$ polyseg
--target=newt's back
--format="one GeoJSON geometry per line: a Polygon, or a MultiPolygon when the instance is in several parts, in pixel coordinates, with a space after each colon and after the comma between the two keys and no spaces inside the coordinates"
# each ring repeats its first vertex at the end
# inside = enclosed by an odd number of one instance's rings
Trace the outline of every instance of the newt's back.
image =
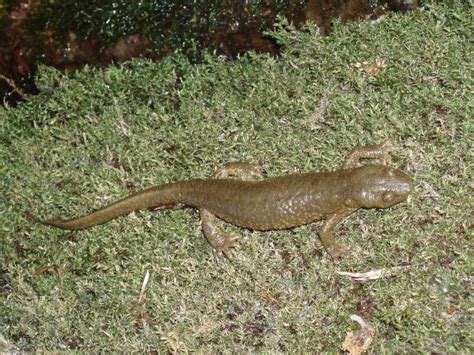
{"type": "Polygon", "coordinates": [[[235,225],[258,230],[283,229],[305,224],[324,218],[335,211],[341,203],[339,199],[343,185],[338,177],[339,172],[327,172],[290,175],[258,181],[246,181],[231,179],[192,180],[183,185],[181,191],[182,198],[181,202],[195,207],[207,209],[220,218],[235,225]]]}

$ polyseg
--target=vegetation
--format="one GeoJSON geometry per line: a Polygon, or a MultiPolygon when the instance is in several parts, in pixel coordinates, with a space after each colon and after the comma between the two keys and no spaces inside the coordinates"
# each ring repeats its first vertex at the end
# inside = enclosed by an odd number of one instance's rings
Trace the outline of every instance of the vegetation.
{"type": "Polygon", "coordinates": [[[336,25],[332,34],[323,38],[309,26],[298,32],[283,21],[273,35],[284,48],[280,58],[249,54],[232,63],[209,55],[197,66],[178,53],[157,63],[138,61],[104,69],[87,68],[69,75],[42,66],[36,81],[41,92],[14,108],[0,108],[0,242],[1,292],[0,315],[2,350],[154,351],[245,352],[337,352],[347,332],[357,328],[348,316],[356,313],[375,328],[374,353],[468,353],[473,351],[470,293],[472,266],[473,157],[472,76],[471,9],[457,1],[450,5],[434,4],[409,14],[393,14],[380,20],[336,25]],[[338,169],[347,153],[356,145],[380,142],[387,138],[399,146],[391,165],[413,175],[416,189],[410,201],[387,210],[361,210],[343,222],[335,234],[353,250],[349,258],[333,264],[315,234],[319,224],[282,231],[256,232],[224,224],[225,228],[243,234],[232,262],[216,255],[202,236],[197,213],[190,209],[135,213],[89,230],[72,233],[39,225],[37,219],[78,216],[132,192],[169,181],[210,176],[216,165],[235,160],[254,160],[263,164],[269,177],[300,171],[338,169]],[[361,272],[401,266],[388,277],[362,284],[338,275],[337,271],[361,272]],[[140,292],[147,271],[151,275],[141,297],[140,292]]]}

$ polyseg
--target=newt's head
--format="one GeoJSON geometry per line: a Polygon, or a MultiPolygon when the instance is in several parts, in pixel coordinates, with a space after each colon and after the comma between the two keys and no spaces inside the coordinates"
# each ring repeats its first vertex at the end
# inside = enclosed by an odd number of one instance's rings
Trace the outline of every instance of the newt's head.
{"type": "Polygon", "coordinates": [[[352,203],[358,207],[369,208],[386,208],[394,205],[406,200],[413,189],[413,183],[411,178],[403,172],[384,165],[366,165],[353,170],[351,182],[350,198],[347,204],[349,205],[352,203]]]}

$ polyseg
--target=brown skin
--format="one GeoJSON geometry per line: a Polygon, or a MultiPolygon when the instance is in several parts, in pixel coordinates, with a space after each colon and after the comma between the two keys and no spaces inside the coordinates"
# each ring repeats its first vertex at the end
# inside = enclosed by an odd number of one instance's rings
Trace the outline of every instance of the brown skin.
{"type": "Polygon", "coordinates": [[[216,217],[238,226],[258,230],[284,229],[307,224],[320,220],[327,220],[319,231],[320,238],[325,248],[334,259],[346,254],[346,249],[334,241],[333,230],[340,221],[360,208],[386,208],[404,201],[413,189],[412,180],[404,173],[385,165],[390,159],[388,152],[392,148],[387,141],[382,144],[355,148],[346,159],[340,171],[299,174],[278,177],[262,180],[261,168],[255,164],[247,163],[230,163],[218,169],[212,179],[205,180],[199,179],[170,183],[155,187],[133,194],[105,207],[80,218],[68,220],[56,219],[48,220],[41,223],[71,230],[86,229],[134,211],[149,208],[163,208],[189,206],[200,209],[203,232],[210,244],[228,257],[229,249],[239,237],[236,233],[223,233],[216,223],[216,217]],[[379,159],[382,164],[360,166],[359,159],[379,159]],[[238,176],[241,180],[228,178],[238,176]]]}

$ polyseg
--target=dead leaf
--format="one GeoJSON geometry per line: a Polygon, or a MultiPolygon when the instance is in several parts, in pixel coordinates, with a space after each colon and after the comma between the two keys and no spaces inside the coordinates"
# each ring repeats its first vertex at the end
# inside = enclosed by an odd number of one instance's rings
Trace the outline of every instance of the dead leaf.
{"type": "Polygon", "coordinates": [[[372,270],[367,272],[361,273],[357,273],[338,271],[337,274],[350,277],[357,281],[364,282],[375,280],[379,279],[379,278],[391,276],[396,273],[405,269],[409,268],[409,266],[397,266],[399,267],[385,268],[376,270],[372,270]]]}
{"type": "Polygon", "coordinates": [[[387,65],[383,59],[377,58],[375,62],[375,65],[372,65],[367,62],[359,63],[356,64],[356,66],[364,71],[368,74],[375,76],[378,76],[383,68],[387,67],[387,65]]]}
{"type": "Polygon", "coordinates": [[[138,302],[141,302],[142,298],[143,299],[147,285],[149,280],[150,274],[148,270],[146,270],[146,271],[142,285],[139,295],[138,300],[138,302]]]}
{"type": "Polygon", "coordinates": [[[460,310],[457,307],[451,306],[448,308],[448,312],[447,310],[448,315],[452,315],[460,310]]]}
{"type": "Polygon", "coordinates": [[[341,348],[344,351],[348,352],[352,355],[359,355],[365,353],[368,349],[372,343],[375,332],[374,328],[367,324],[360,316],[356,315],[351,315],[350,319],[356,322],[360,325],[361,329],[357,331],[353,332],[348,332],[344,341],[341,348]]]}

